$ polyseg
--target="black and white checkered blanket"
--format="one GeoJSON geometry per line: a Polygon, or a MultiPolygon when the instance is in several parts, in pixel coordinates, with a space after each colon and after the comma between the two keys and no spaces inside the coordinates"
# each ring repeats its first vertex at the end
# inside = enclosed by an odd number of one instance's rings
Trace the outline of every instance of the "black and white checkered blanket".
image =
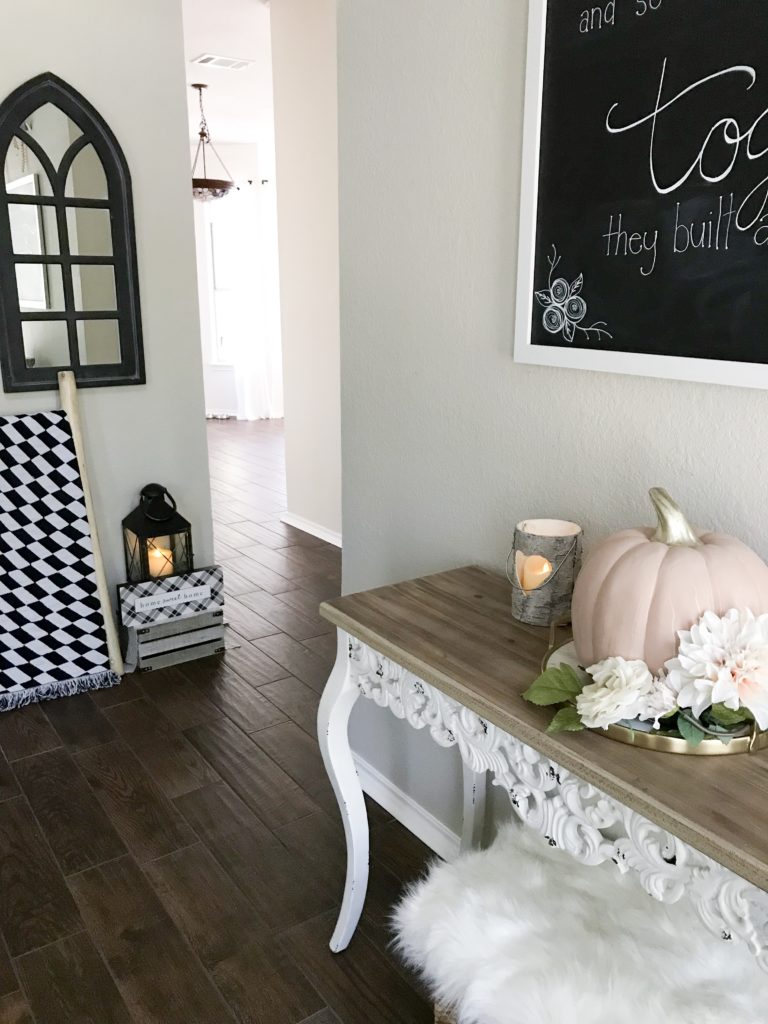
{"type": "Polygon", "coordinates": [[[0,712],[33,702],[117,684],[120,678],[110,670],[104,622],[97,591],[93,554],[82,485],[71,430],[64,412],[56,411],[12,417],[0,417],[0,712]]]}

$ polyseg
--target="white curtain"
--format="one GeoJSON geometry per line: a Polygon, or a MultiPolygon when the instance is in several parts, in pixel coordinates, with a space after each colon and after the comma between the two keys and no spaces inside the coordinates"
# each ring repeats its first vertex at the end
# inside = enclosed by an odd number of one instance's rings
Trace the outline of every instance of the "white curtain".
{"type": "Polygon", "coordinates": [[[200,268],[201,310],[207,410],[214,413],[235,413],[239,419],[281,418],[283,414],[276,206],[273,184],[241,181],[238,189],[225,198],[202,204],[202,211],[196,218],[197,229],[204,232],[204,240],[198,239],[198,261],[203,260],[208,266],[200,268]]]}

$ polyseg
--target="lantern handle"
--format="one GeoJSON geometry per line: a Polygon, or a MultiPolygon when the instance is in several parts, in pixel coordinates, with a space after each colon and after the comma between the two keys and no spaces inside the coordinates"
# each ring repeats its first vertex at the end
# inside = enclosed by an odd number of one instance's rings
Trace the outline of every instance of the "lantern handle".
{"type": "Polygon", "coordinates": [[[158,523],[167,522],[172,516],[162,516],[160,517],[152,515],[149,510],[151,502],[167,497],[174,513],[177,511],[177,502],[165,486],[158,484],[149,484],[142,488],[141,496],[141,500],[146,518],[152,522],[158,523]],[[152,489],[152,494],[146,494],[150,489],[152,489]]]}
{"type": "Polygon", "coordinates": [[[177,510],[177,503],[173,496],[170,493],[167,488],[163,487],[163,494],[168,498],[170,503],[172,506],[174,512],[178,511],[177,510]]]}

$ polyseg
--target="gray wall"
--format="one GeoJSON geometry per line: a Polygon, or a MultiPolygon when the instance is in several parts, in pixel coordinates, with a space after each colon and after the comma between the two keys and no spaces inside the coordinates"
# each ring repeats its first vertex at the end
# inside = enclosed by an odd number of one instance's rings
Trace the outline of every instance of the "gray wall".
{"type": "Polygon", "coordinates": [[[340,330],[339,312],[336,0],[272,0],[270,7],[274,98],[281,327],[285,389],[285,434],[288,522],[340,542],[341,526],[340,330]]]}
{"type": "MultiPolygon", "coordinates": [[[[0,97],[45,69],[65,79],[99,109],[122,145],[132,175],[147,378],[147,385],[83,390],[80,397],[91,481],[105,563],[111,585],[124,579],[120,520],[137,504],[140,487],[154,479],[166,484],[193,525],[197,565],[210,564],[213,555],[196,279],[183,44],[180,0],[135,0],[130,5],[114,0],[70,0],[65,4],[32,0],[4,8],[0,97]]],[[[56,391],[8,395],[0,391],[0,416],[56,408],[59,399],[56,391]]]]}
{"type": "MultiPolygon", "coordinates": [[[[761,462],[768,443],[768,395],[761,391],[516,365],[512,360],[527,2],[519,0],[339,0],[344,587],[347,592],[470,562],[502,569],[515,521],[531,516],[574,518],[585,526],[588,543],[606,531],[652,521],[646,493],[651,485],[665,485],[698,523],[734,533],[768,555],[768,481],[761,462]]],[[[426,741],[375,708],[356,710],[354,744],[361,754],[450,826],[458,823],[458,769],[426,741]]]]}

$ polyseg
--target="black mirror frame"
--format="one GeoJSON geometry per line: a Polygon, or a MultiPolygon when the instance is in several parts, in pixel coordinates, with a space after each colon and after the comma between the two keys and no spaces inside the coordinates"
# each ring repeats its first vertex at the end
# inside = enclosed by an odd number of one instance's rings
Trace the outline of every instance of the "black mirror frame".
{"type": "Polygon", "coordinates": [[[66,206],[109,209],[112,231],[112,256],[100,261],[114,266],[117,313],[75,312],[71,274],[64,273],[65,312],[59,313],[20,313],[12,244],[8,195],[3,174],[0,184],[0,365],[5,393],[56,389],[59,369],[72,369],[78,385],[85,388],[146,383],[139,295],[138,270],[131,178],[125,157],[116,137],[99,113],[84,97],[57,76],[47,71],[17,88],[0,105],[0,169],[3,165],[14,135],[20,138],[34,153],[50,177],[54,196],[33,198],[29,201],[55,207],[60,241],[60,255],[41,258],[41,262],[61,265],[64,270],[74,265],[99,264],[99,257],[71,257],[67,241],[66,206]],[[42,148],[21,127],[27,118],[44,103],[54,103],[84,131],[66,153],[57,171],[42,148]],[[70,365],[61,367],[27,367],[24,351],[22,320],[62,320],[68,327],[70,365]],[[116,319],[119,327],[121,363],[80,365],[76,330],[77,320],[116,319]],[[103,165],[108,187],[108,200],[64,198],[67,171],[79,151],[91,142],[103,165]]]}

